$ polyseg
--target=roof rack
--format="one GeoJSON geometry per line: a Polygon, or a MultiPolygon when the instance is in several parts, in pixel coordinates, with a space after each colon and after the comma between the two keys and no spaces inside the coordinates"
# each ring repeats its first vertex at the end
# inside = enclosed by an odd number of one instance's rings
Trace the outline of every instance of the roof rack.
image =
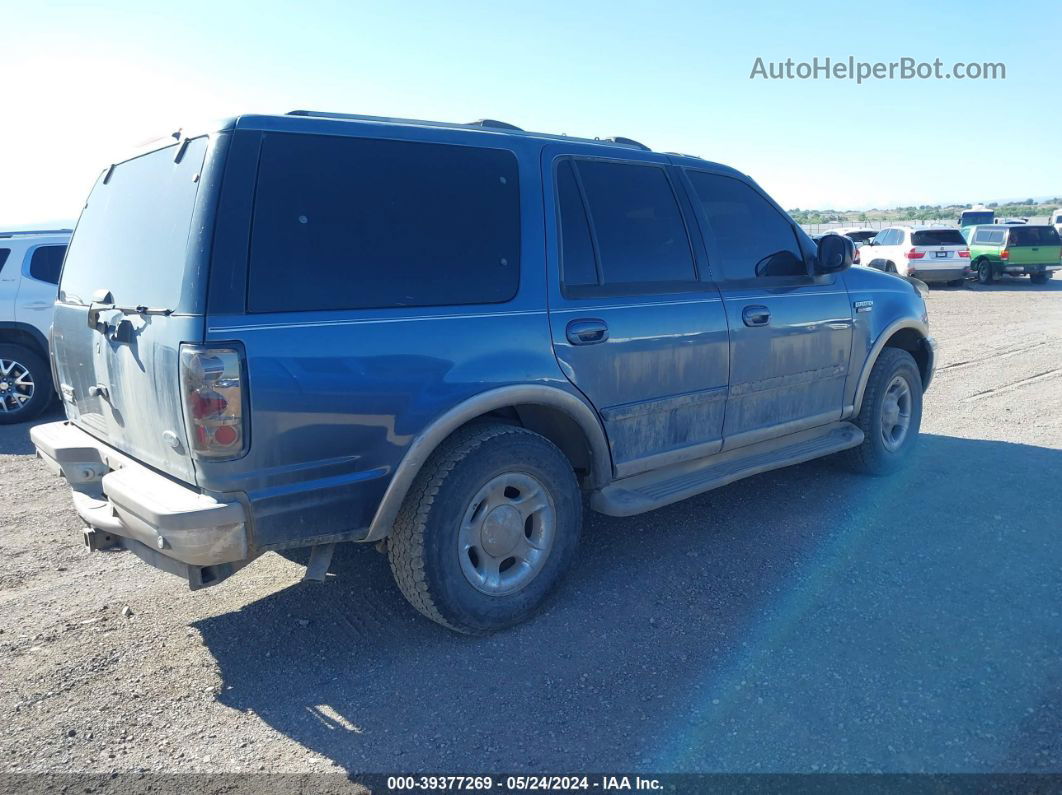
{"type": "Polygon", "coordinates": [[[74,230],[67,228],[62,229],[23,230],[15,230],[0,232],[0,238],[10,238],[19,236],[70,233],[74,230]]]}
{"type": "Polygon", "coordinates": [[[635,140],[627,137],[618,136],[615,136],[604,139],[607,142],[622,144],[634,147],[644,151],[652,151],[650,148],[635,140]]]}
{"type": "Polygon", "coordinates": [[[678,152],[669,151],[664,153],[665,154],[677,156],[682,157],[698,159],[703,160],[704,158],[698,155],[691,154],[678,152]]]}
{"type": "Polygon", "coordinates": [[[524,132],[525,131],[521,128],[506,122],[492,119],[479,119],[464,126],[476,126],[480,127],[502,129],[512,131],[524,132]]]}

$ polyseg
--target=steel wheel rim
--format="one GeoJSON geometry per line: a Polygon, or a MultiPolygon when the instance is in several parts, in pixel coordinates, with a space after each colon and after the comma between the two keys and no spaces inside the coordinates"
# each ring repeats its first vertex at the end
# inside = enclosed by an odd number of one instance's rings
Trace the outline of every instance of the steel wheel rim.
{"type": "Polygon", "coordinates": [[[492,596],[511,594],[526,587],[544,568],[556,536],[557,512],[553,500],[547,489],[537,478],[523,472],[508,472],[493,478],[481,487],[464,512],[458,536],[458,551],[462,572],[470,584],[479,591],[492,596]]]}
{"type": "Polygon", "coordinates": [[[32,398],[35,391],[35,385],[30,369],[16,360],[10,359],[0,359],[0,413],[12,413],[21,411],[32,398]]]}
{"type": "Polygon", "coordinates": [[[893,378],[885,392],[882,405],[881,416],[881,435],[885,448],[890,451],[896,451],[904,442],[907,436],[911,420],[913,402],[911,389],[907,379],[900,374],[893,378]]]}

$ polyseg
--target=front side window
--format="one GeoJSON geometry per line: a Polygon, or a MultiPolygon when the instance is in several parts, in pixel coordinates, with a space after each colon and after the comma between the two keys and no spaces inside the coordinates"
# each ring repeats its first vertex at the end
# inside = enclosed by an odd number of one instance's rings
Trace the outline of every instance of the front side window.
{"type": "Polygon", "coordinates": [[[31,277],[37,280],[58,285],[64,256],[67,248],[65,245],[53,245],[51,246],[40,246],[36,248],[31,256],[29,272],[31,277]]]}
{"type": "Polygon", "coordinates": [[[251,238],[248,307],[251,312],[298,311],[500,303],[513,299],[519,286],[520,220],[517,160],[510,151],[429,143],[296,134],[267,134],[262,145],[251,238]]]}
{"type": "Polygon", "coordinates": [[[697,171],[687,171],[720,261],[715,269],[721,278],[729,280],[743,280],[774,276],[807,276],[807,270],[792,223],[752,187],[739,179],[697,171]]]}
{"type": "Polygon", "coordinates": [[[690,242],[672,186],[665,170],[658,166],[594,160],[569,160],[560,162],[558,172],[558,196],[561,210],[564,287],[566,292],[615,293],[649,293],[670,292],[698,286],[690,242]]]}

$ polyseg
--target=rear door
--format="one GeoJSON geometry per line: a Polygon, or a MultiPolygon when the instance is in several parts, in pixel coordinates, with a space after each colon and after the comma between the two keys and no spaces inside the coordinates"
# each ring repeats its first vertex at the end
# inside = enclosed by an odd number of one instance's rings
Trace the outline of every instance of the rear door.
{"type": "Polygon", "coordinates": [[[810,242],[803,240],[793,222],[751,184],[731,174],[688,169],[685,173],[697,206],[713,275],[720,285],[730,329],[730,383],[723,434],[725,450],[839,420],[852,345],[852,313],[847,291],[840,275],[809,276],[810,242]]]}
{"type": "Polygon", "coordinates": [[[202,340],[205,278],[209,208],[197,198],[208,195],[217,175],[207,167],[211,140],[206,137],[180,142],[110,167],[98,180],[81,215],[65,261],[53,323],[52,347],[67,418],[90,434],[141,461],[188,482],[194,481],[194,469],[189,455],[178,384],[179,344],[202,340]],[[152,312],[137,312],[135,306],[152,312]]]}
{"type": "Polygon", "coordinates": [[[15,317],[16,321],[34,326],[47,337],[56,298],[60,273],[67,246],[62,244],[48,243],[32,246],[24,259],[22,273],[15,305],[15,317]]]}
{"type": "Polygon", "coordinates": [[[14,318],[14,303],[19,278],[17,261],[12,265],[12,250],[11,245],[4,245],[9,242],[0,237],[0,322],[14,318]]]}
{"type": "Polygon", "coordinates": [[[729,365],[728,331],[719,292],[703,275],[703,248],[688,232],[691,211],[666,157],[648,154],[633,159],[599,157],[599,146],[546,146],[543,157],[543,180],[547,203],[547,239],[550,256],[550,325],[555,353],[566,375],[598,409],[607,431],[617,475],[621,477],[658,466],[711,454],[720,450],[729,365]]]}

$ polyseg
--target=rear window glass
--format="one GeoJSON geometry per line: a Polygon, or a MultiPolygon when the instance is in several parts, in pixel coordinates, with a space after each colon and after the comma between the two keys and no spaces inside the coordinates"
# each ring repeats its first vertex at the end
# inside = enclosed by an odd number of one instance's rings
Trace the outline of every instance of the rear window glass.
{"type": "Polygon", "coordinates": [[[293,134],[266,135],[261,155],[253,218],[248,306],[254,312],[345,309],[498,303],[512,299],[518,288],[520,241],[519,191],[516,156],[504,150],[427,143],[293,134]]]}
{"type": "Polygon", "coordinates": [[[876,230],[866,230],[864,231],[857,231],[846,233],[846,236],[853,240],[855,242],[865,242],[870,240],[876,236],[877,232],[876,230]]]}
{"type": "Polygon", "coordinates": [[[1043,226],[1022,226],[1009,229],[1008,246],[1047,246],[1060,244],[1059,235],[1053,227],[1043,226]]]}
{"type": "Polygon", "coordinates": [[[573,161],[565,160],[558,165],[557,184],[560,212],[562,247],[562,282],[567,287],[576,286],[598,285],[598,278],[596,264],[586,213],[574,172],[573,161]]]}
{"type": "Polygon", "coordinates": [[[35,279],[53,284],[58,284],[64,255],[67,247],[59,245],[57,246],[41,246],[35,249],[31,257],[30,266],[30,276],[35,279]]]}
{"type": "Polygon", "coordinates": [[[190,308],[198,291],[193,279],[186,279],[189,230],[208,141],[204,136],[120,163],[97,181],[80,216],[67,256],[60,287],[60,300],[88,304],[97,290],[109,290],[118,305],[140,305],[184,311],[190,308]],[[179,162],[174,161],[180,146],[186,146],[179,162]]]}
{"type": "Polygon", "coordinates": [[[961,214],[960,222],[963,226],[980,224],[992,223],[994,219],[994,212],[965,212],[961,214]]]}
{"type": "Polygon", "coordinates": [[[965,246],[965,240],[960,232],[954,229],[942,229],[940,230],[926,230],[914,231],[912,235],[912,246],[918,246],[955,245],[965,246]]]}

